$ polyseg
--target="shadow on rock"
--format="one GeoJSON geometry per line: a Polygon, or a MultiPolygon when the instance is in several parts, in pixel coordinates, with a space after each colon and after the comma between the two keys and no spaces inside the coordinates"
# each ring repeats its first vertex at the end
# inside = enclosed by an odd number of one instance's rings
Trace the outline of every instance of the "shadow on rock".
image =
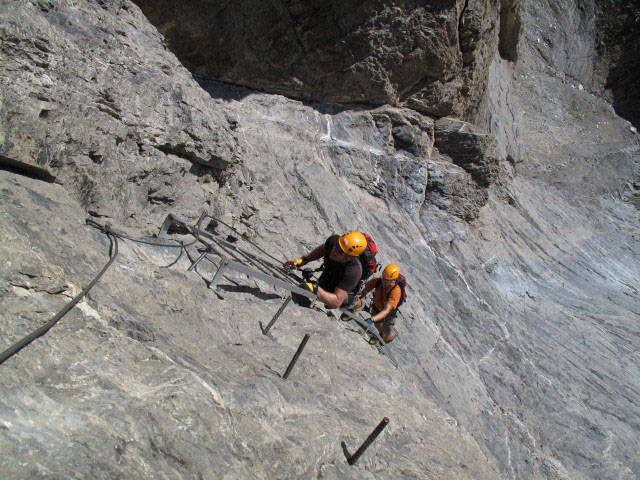
{"type": "Polygon", "coordinates": [[[279,295],[262,292],[259,288],[239,285],[221,285],[219,284],[217,288],[222,291],[226,292],[237,293],[245,293],[250,294],[262,300],[269,300],[278,298],[282,298],[279,295]]]}

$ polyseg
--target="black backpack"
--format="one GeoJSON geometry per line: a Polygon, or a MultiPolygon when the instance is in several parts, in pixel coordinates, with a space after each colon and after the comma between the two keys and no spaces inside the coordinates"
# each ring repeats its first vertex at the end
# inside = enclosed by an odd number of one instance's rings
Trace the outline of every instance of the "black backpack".
{"type": "MultiPolygon", "coordinates": [[[[396,284],[401,290],[401,296],[397,306],[395,310],[399,309],[402,304],[405,303],[407,296],[406,288],[407,286],[406,278],[403,274],[399,274],[396,280],[396,284]]],[[[383,279],[379,279],[376,283],[375,287],[376,289],[380,287],[383,279]]],[[[390,295],[391,291],[387,294],[390,295]]]]}

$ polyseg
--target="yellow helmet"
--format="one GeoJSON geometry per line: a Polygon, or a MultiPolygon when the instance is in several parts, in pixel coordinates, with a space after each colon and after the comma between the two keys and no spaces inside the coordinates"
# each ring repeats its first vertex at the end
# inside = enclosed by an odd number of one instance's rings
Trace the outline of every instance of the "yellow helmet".
{"type": "Polygon", "coordinates": [[[357,257],[364,251],[367,246],[367,242],[366,237],[362,233],[353,231],[345,234],[340,237],[338,243],[342,251],[347,254],[351,256],[357,257]]]}
{"type": "Polygon", "coordinates": [[[389,264],[383,271],[382,275],[384,279],[389,280],[394,280],[398,278],[400,271],[399,267],[393,264],[389,264]]]}

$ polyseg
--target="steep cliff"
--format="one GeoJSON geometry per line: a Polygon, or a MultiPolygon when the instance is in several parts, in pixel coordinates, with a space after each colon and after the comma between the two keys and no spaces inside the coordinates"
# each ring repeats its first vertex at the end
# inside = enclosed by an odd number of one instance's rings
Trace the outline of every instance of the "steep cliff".
{"type": "Polygon", "coordinates": [[[165,37],[170,48],[192,72],[207,78],[309,100],[345,103],[387,104],[409,107],[424,113],[442,116],[470,116],[485,91],[489,63],[496,44],[499,12],[497,0],[474,1],[450,0],[425,3],[413,0],[387,1],[333,1],[325,2],[283,1],[267,2],[244,0],[233,4],[199,1],[175,3],[138,0],[137,4],[165,37]]]}
{"type": "MultiPolygon", "coordinates": [[[[621,3],[570,2],[561,9],[553,2],[375,2],[137,2],[142,10],[128,0],[28,1],[0,2],[0,323],[2,351],[52,318],[95,277],[115,251],[114,238],[84,223],[87,217],[137,240],[155,236],[169,212],[194,224],[203,212],[211,216],[201,227],[245,249],[285,260],[307,252],[330,234],[359,229],[375,236],[381,263],[398,263],[409,280],[409,296],[397,323],[399,338],[387,346],[399,368],[348,325],[320,310],[288,305],[267,336],[259,329],[275,315],[289,292],[244,275],[229,273],[218,280],[218,294],[208,288],[223,251],[208,252],[183,230],[171,230],[160,246],[120,238],[114,262],[87,295],[48,332],[0,364],[0,467],[5,478],[550,478],[640,478],[640,413],[638,360],[640,295],[638,182],[640,171],[638,136],[630,123],[616,115],[613,84],[602,81],[623,56],[600,54],[617,48],[613,34],[598,43],[616,8],[635,19],[621,3]],[[385,415],[390,424],[354,467],[345,461],[385,415]],[[311,336],[289,379],[281,377],[305,333],[311,336]],[[193,270],[192,261],[209,252],[193,270]]],[[[622,95],[622,104],[635,109],[633,95],[622,95]]],[[[627,31],[620,48],[635,38],[627,31]]]]}

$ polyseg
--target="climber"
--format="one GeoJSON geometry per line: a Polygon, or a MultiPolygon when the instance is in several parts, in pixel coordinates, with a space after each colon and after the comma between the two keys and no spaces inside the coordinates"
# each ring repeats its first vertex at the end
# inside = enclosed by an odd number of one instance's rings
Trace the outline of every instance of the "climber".
{"type": "MultiPolygon", "coordinates": [[[[364,309],[371,312],[371,319],[367,323],[372,323],[377,329],[385,342],[390,342],[397,336],[394,328],[395,320],[403,294],[402,290],[398,282],[400,271],[399,267],[393,264],[389,264],[382,272],[382,277],[374,277],[367,282],[359,298],[354,302],[353,311],[357,312],[363,308],[363,300],[369,292],[374,291],[373,300],[372,304],[364,309]]],[[[371,337],[370,343],[375,345],[378,341],[376,337],[371,337]]],[[[346,321],[350,319],[348,316],[344,315],[340,318],[346,321]]]]}
{"type": "Polygon", "coordinates": [[[322,273],[317,282],[310,281],[302,283],[300,287],[308,289],[316,295],[318,299],[328,308],[351,307],[355,300],[355,292],[362,276],[362,265],[358,257],[367,247],[367,240],[364,234],[357,232],[350,232],[341,236],[337,235],[332,235],[322,244],[318,246],[309,253],[299,258],[285,262],[284,266],[291,268],[299,267],[316,260],[323,259],[324,264],[322,273]]]}

